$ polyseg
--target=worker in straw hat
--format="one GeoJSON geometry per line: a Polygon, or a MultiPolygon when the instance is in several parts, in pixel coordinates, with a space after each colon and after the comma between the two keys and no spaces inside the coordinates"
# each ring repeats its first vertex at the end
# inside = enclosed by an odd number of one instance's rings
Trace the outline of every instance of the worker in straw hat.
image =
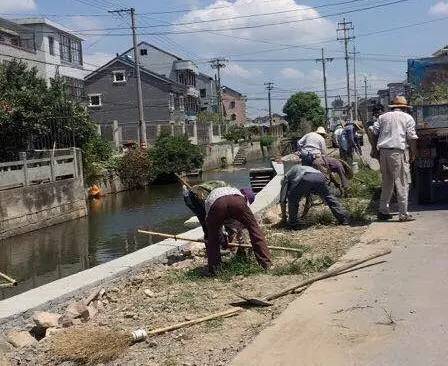
{"type": "Polygon", "coordinates": [[[312,165],[312,162],[317,158],[327,153],[326,147],[326,143],[325,138],[327,135],[326,131],[324,127],[320,126],[315,132],[311,132],[305,135],[298,141],[297,146],[298,153],[302,160],[304,162],[308,165],[312,165]]]}
{"type": "Polygon", "coordinates": [[[405,97],[401,96],[396,96],[390,106],[391,111],[381,115],[371,128],[377,140],[377,146],[380,157],[380,166],[382,177],[382,188],[378,218],[380,220],[388,220],[392,218],[390,211],[390,201],[395,188],[398,204],[400,221],[413,221],[414,219],[408,212],[408,199],[410,178],[409,161],[413,161],[415,157],[416,141],[418,138],[415,128],[416,123],[413,117],[407,113],[411,107],[409,106],[405,97]],[[408,157],[407,150],[408,144],[410,149],[410,160],[408,157]]]}

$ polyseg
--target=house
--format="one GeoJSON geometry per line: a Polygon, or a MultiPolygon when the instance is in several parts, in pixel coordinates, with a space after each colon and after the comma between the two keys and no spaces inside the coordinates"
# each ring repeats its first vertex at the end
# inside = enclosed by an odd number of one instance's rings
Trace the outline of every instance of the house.
{"type": "Polygon", "coordinates": [[[234,123],[238,125],[244,125],[247,119],[246,112],[246,97],[240,93],[226,86],[222,86],[222,100],[224,116],[229,120],[234,123]]]}
{"type": "MultiPolygon", "coordinates": [[[[90,74],[85,79],[86,92],[88,100],[87,104],[93,120],[98,124],[101,134],[108,139],[115,142],[117,146],[133,141],[139,141],[139,130],[138,123],[139,119],[137,91],[135,72],[135,64],[131,58],[124,56],[118,56],[90,74]]],[[[180,134],[185,132],[185,100],[187,93],[187,87],[165,76],[149,70],[145,67],[140,67],[143,97],[144,115],[146,123],[146,135],[149,143],[153,142],[162,131],[180,134]]]]}
{"type": "Polygon", "coordinates": [[[82,39],[78,36],[61,25],[45,18],[39,17],[16,19],[12,21],[0,18],[0,62],[4,63],[14,59],[19,59],[26,63],[31,67],[36,67],[40,76],[48,81],[56,76],[64,77],[69,87],[69,91],[72,96],[79,99],[83,96],[83,79],[86,72],[83,66],[82,39]]]}
{"type": "Polygon", "coordinates": [[[216,81],[211,77],[203,73],[199,73],[197,80],[197,87],[199,91],[200,103],[200,111],[204,111],[218,113],[218,105],[217,88],[216,81]]]}
{"type": "MultiPolygon", "coordinates": [[[[185,104],[185,116],[188,121],[195,121],[199,112],[200,100],[199,91],[197,87],[197,78],[199,74],[198,66],[192,61],[183,59],[180,57],[143,41],[137,45],[140,64],[146,70],[170,80],[175,83],[185,86],[186,92],[184,104],[185,104]]],[[[133,60],[134,56],[134,49],[132,48],[123,53],[121,56],[133,60]]]]}

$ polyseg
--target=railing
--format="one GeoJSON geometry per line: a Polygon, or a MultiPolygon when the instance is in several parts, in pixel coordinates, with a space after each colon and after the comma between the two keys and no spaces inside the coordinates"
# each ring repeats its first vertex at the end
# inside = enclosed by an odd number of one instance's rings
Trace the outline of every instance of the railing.
{"type": "Polygon", "coordinates": [[[53,182],[72,178],[76,178],[82,174],[80,167],[79,157],[75,148],[69,149],[44,151],[48,157],[35,159],[28,159],[26,153],[20,153],[21,160],[12,162],[0,163],[0,190],[3,190],[40,184],[53,182]]]}

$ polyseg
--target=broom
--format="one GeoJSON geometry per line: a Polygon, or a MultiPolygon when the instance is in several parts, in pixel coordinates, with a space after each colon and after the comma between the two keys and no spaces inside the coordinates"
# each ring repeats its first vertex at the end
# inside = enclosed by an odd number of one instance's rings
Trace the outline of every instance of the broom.
{"type": "Polygon", "coordinates": [[[240,307],[233,307],[226,310],[202,317],[160,328],[147,331],[144,329],[138,329],[130,333],[119,331],[119,332],[106,328],[73,328],[56,335],[52,341],[50,347],[55,356],[59,359],[65,361],[73,361],[90,365],[109,362],[117,358],[125,352],[129,347],[135,343],[143,341],[148,338],[175,330],[216,319],[234,316],[243,311],[244,309],[240,307]]]}

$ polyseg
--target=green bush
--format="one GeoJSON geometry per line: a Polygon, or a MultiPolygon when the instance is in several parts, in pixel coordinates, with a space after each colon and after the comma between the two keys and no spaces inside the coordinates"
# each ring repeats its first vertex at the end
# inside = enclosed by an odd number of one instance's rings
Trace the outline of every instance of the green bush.
{"type": "Polygon", "coordinates": [[[154,177],[149,151],[141,148],[138,148],[130,150],[122,157],[117,161],[117,170],[121,180],[131,188],[138,188],[143,187],[149,183],[154,177]]]}
{"type": "Polygon", "coordinates": [[[186,172],[201,168],[203,163],[203,155],[198,146],[191,144],[191,143],[186,136],[170,136],[162,135],[157,140],[154,146],[149,151],[149,156],[151,160],[154,177],[165,175],[170,175],[176,173],[186,172]]]}
{"type": "Polygon", "coordinates": [[[260,141],[260,145],[263,147],[268,147],[272,146],[276,138],[271,135],[263,135],[265,136],[261,136],[260,141]]]}
{"type": "Polygon", "coordinates": [[[247,139],[249,134],[247,129],[246,128],[234,125],[235,126],[230,126],[228,130],[224,135],[223,137],[227,140],[232,142],[237,143],[241,140],[245,140],[247,139]]]}
{"type": "Polygon", "coordinates": [[[109,169],[108,166],[108,162],[112,157],[114,152],[111,144],[99,135],[95,135],[84,145],[82,150],[83,154],[83,167],[85,179],[88,185],[94,184],[99,180],[107,175],[109,169]]]}

